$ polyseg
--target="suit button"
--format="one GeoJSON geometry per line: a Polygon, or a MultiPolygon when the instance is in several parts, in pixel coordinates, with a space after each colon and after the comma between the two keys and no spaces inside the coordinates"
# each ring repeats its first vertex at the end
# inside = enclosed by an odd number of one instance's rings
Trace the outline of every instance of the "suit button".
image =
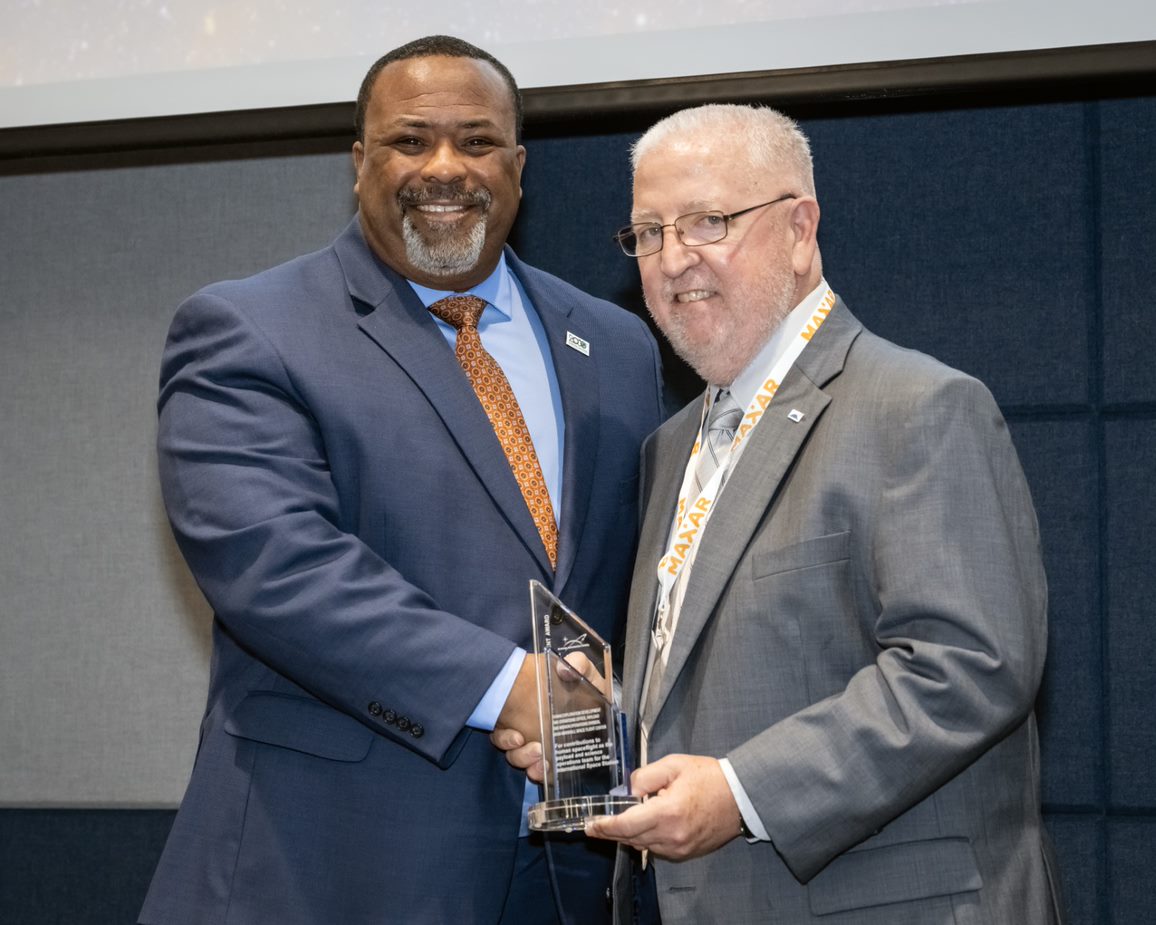
{"type": "Polygon", "coordinates": [[[410,734],[416,738],[421,738],[424,734],[424,727],[418,723],[414,723],[410,729],[410,734]]]}
{"type": "Polygon", "coordinates": [[[382,713],[382,708],[379,702],[374,701],[368,704],[368,709],[369,714],[376,717],[382,713]]]}
{"type": "Polygon", "coordinates": [[[411,723],[410,719],[404,715],[397,718],[397,725],[400,730],[404,732],[410,729],[411,723]]]}
{"type": "Polygon", "coordinates": [[[397,719],[397,713],[391,709],[388,709],[383,712],[382,717],[383,721],[389,724],[393,724],[397,719]]]}

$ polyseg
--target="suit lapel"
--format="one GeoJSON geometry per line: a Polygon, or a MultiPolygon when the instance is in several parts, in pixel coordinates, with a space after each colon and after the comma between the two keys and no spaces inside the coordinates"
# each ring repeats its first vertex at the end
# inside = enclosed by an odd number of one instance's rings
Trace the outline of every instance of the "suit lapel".
{"type": "Polygon", "coordinates": [[[542,542],[507,459],[483,409],[465,375],[433,319],[404,279],[376,260],[365,243],[356,217],[333,245],[344,272],[351,296],[367,309],[358,320],[358,327],[402,368],[428,400],[457,445],[461,453],[516,532],[548,575],[551,569],[542,542]]]}
{"type": "Polygon", "coordinates": [[[643,521],[631,587],[624,657],[624,674],[629,683],[623,690],[623,706],[631,720],[639,719],[639,707],[650,642],[650,631],[655,610],[658,585],[656,577],[657,564],[665,551],[686,463],[700,427],[701,397],[692,402],[662,427],[645,447],[643,454],[643,521]]]}
{"type": "Polygon", "coordinates": [[[557,285],[548,276],[527,267],[507,248],[506,260],[521,284],[545,330],[561,396],[564,422],[564,450],[558,555],[553,591],[561,597],[574,564],[590,501],[600,436],[601,404],[598,369],[599,355],[596,333],[591,329],[585,312],[569,290],[557,285]],[[589,356],[567,345],[567,334],[577,335],[590,345],[589,356]]]}
{"type": "MultiPolygon", "coordinates": [[[[789,372],[734,467],[708,521],[689,577],[658,698],[659,710],[669,694],[783,482],[812,428],[816,426],[831,398],[821,388],[842,370],[848,350],[862,327],[838,300],[834,309],[789,372]],[[801,419],[796,415],[787,416],[792,411],[802,412],[801,419]]],[[[675,479],[681,479],[682,468],[675,479]]]]}

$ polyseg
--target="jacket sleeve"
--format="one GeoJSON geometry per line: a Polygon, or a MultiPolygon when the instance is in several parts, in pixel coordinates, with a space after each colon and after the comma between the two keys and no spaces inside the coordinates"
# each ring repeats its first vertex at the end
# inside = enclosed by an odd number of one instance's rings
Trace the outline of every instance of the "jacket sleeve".
{"type": "Polygon", "coordinates": [[[1046,645],[1046,592],[1036,520],[1029,492],[1003,419],[987,389],[973,379],[955,374],[898,402],[881,441],[884,459],[863,459],[864,479],[876,466],[881,475],[867,530],[854,556],[866,576],[875,611],[865,622],[877,657],[852,675],[845,689],[778,722],[738,747],[728,756],[782,857],[798,878],[806,882],[837,855],[865,839],[959,773],[1025,720],[1031,710],[1042,672],[1046,645]]]}
{"type": "Polygon", "coordinates": [[[471,712],[512,651],[514,643],[444,610],[345,528],[321,430],[274,344],[248,315],[220,292],[202,292],[185,301],[176,315],[163,358],[159,404],[158,453],[163,499],[179,546],[224,632],[260,661],[325,702],[436,762],[445,759],[471,712]],[[380,720],[386,710],[408,718],[403,729],[380,720]]]}

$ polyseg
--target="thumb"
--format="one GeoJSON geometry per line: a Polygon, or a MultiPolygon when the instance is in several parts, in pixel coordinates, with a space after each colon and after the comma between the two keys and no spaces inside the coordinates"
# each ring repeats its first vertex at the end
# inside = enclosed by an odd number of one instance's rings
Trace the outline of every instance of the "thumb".
{"type": "Polygon", "coordinates": [[[631,776],[631,787],[633,794],[646,795],[654,794],[671,785],[678,776],[681,766],[680,755],[670,755],[650,764],[645,765],[635,770],[631,776]]]}

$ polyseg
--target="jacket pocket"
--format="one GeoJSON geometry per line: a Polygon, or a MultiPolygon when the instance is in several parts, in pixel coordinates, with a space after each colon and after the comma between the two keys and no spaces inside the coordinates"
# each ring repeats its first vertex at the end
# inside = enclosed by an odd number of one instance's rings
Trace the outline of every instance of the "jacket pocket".
{"type": "Polygon", "coordinates": [[[757,551],[752,554],[752,575],[756,580],[785,572],[818,566],[847,559],[850,555],[851,543],[851,531],[846,531],[813,538],[773,550],[757,551]]]}
{"type": "Polygon", "coordinates": [[[907,902],[980,889],[983,883],[969,839],[959,837],[915,841],[867,849],[852,850],[836,858],[808,883],[811,911],[819,916],[885,904],[907,902]]]}
{"type": "Polygon", "coordinates": [[[225,731],[232,736],[293,750],[335,761],[355,762],[366,758],[375,734],[358,721],[316,700],[269,691],[253,691],[246,696],[225,723],[225,731]]]}

